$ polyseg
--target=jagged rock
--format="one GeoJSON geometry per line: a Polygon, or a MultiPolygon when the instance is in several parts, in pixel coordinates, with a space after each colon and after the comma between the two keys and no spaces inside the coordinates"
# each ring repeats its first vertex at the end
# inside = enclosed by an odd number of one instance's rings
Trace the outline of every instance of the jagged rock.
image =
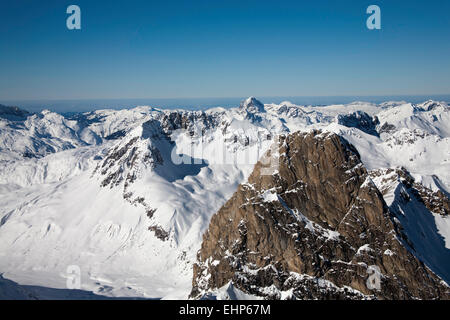
{"type": "Polygon", "coordinates": [[[239,109],[244,114],[246,119],[250,119],[252,121],[261,121],[261,117],[257,114],[265,111],[264,106],[264,104],[260,102],[260,101],[253,97],[249,97],[249,98],[241,102],[239,109]]]}
{"type": "Polygon", "coordinates": [[[109,135],[104,138],[106,140],[114,140],[119,139],[125,136],[126,135],[126,131],[124,130],[120,130],[118,131],[117,131],[109,135]]]}
{"type": "MultiPolygon", "coordinates": [[[[445,223],[447,218],[446,210],[448,213],[448,198],[445,191],[440,191],[434,192],[414,180],[414,179],[404,167],[399,168],[375,169],[369,172],[373,181],[382,193],[391,212],[400,227],[400,235],[409,251],[426,264],[427,267],[448,283],[450,278],[450,269],[447,267],[450,262],[450,252],[442,235],[443,230],[439,228],[440,223],[445,223]],[[407,238],[401,235],[406,234],[407,238]]],[[[439,181],[438,177],[433,176],[435,183],[439,181]]],[[[435,186],[439,189],[439,182],[435,186]]]]}
{"type": "Polygon", "coordinates": [[[376,130],[377,125],[379,125],[379,121],[377,117],[371,117],[366,113],[361,111],[357,111],[349,114],[341,115],[336,116],[336,121],[337,123],[348,127],[352,127],[357,128],[366,133],[373,135],[378,136],[378,132],[376,130]]]}
{"type": "Polygon", "coordinates": [[[372,182],[355,148],[342,138],[334,134],[313,131],[309,133],[295,133],[281,138],[279,145],[279,168],[270,175],[261,175],[265,160],[257,163],[247,183],[241,185],[229,201],[212,217],[208,231],[204,235],[194,269],[192,297],[197,298],[207,295],[209,291],[225,286],[230,281],[243,292],[271,299],[276,299],[287,296],[293,299],[351,299],[372,298],[381,299],[450,298],[449,288],[404,247],[405,236],[389,211],[381,193],[372,182]],[[373,270],[380,270],[380,286],[376,288],[367,284],[373,270]]]}
{"type": "Polygon", "coordinates": [[[176,130],[185,130],[189,132],[190,136],[201,135],[207,130],[218,126],[218,116],[221,114],[210,115],[212,114],[207,114],[203,111],[172,111],[164,114],[159,120],[162,128],[166,134],[170,134],[176,130]]]}
{"type": "MultiPolygon", "coordinates": [[[[374,178],[378,177],[382,177],[381,185],[385,187],[380,191],[384,194],[386,194],[392,186],[389,182],[400,181],[400,183],[414,195],[416,199],[424,204],[427,209],[434,213],[446,216],[450,215],[450,200],[446,194],[440,190],[434,191],[415,181],[415,180],[408,171],[404,167],[382,170],[372,170],[369,175],[374,178]]],[[[409,195],[405,193],[404,197],[405,201],[409,201],[409,195]]]]}
{"type": "Polygon", "coordinates": [[[159,165],[163,164],[163,159],[159,150],[156,146],[152,144],[152,140],[159,140],[164,139],[169,141],[160,126],[159,122],[151,120],[139,127],[126,138],[109,151],[104,160],[101,161],[94,172],[100,171],[100,175],[105,176],[101,183],[102,187],[108,186],[112,187],[117,186],[125,180],[125,189],[128,184],[133,183],[137,176],[140,172],[142,167],[154,168],[159,165]]]}
{"type": "Polygon", "coordinates": [[[156,237],[162,241],[167,241],[169,237],[169,233],[162,228],[163,227],[157,226],[151,226],[147,229],[154,232],[156,237]]]}
{"type": "Polygon", "coordinates": [[[245,100],[241,102],[240,107],[242,109],[252,113],[260,112],[264,112],[264,104],[262,103],[254,97],[250,97],[245,100]]]}
{"type": "Polygon", "coordinates": [[[395,132],[396,128],[395,126],[386,122],[378,129],[379,134],[386,133],[391,133],[395,132]]]}

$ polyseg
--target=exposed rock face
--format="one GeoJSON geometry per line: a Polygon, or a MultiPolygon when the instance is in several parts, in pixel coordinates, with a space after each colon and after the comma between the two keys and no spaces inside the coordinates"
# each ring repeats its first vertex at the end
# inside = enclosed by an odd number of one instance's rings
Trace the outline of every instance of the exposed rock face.
{"type": "Polygon", "coordinates": [[[385,133],[390,134],[388,133],[392,133],[396,131],[396,127],[393,125],[386,122],[379,128],[379,134],[385,133]]]}
{"type": "Polygon", "coordinates": [[[172,131],[181,129],[188,131],[191,136],[202,134],[206,130],[210,129],[219,125],[219,118],[220,114],[207,114],[202,111],[173,111],[164,114],[159,120],[162,128],[166,134],[170,134],[172,131]]]}
{"type": "Polygon", "coordinates": [[[170,141],[164,134],[158,121],[150,120],[137,128],[135,133],[130,135],[129,139],[125,139],[110,150],[106,157],[95,170],[100,172],[101,175],[105,177],[101,183],[102,187],[110,186],[110,188],[117,186],[125,180],[125,190],[127,185],[135,180],[142,166],[153,168],[163,163],[163,159],[159,150],[151,141],[165,140],[170,141]]]}
{"type": "MultiPolygon", "coordinates": [[[[93,173],[98,174],[101,180],[100,186],[112,188],[118,186],[123,187],[123,199],[135,206],[140,206],[145,210],[147,217],[151,220],[156,210],[150,204],[144,197],[136,194],[128,188],[146,171],[152,170],[164,164],[164,158],[159,148],[166,146],[170,146],[171,142],[161,127],[159,122],[154,120],[149,120],[138,127],[111,149],[104,159],[98,164],[93,173]]],[[[163,241],[167,241],[169,233],[160,226],[156,225],[150,225],[147,230],[154,232],[156,237],[163,241]]]]}
{"type": "Polygon", "coordinates": [[[255,98],[251,97],[241,102],[239,110],[243,113],[245,119],[248,119],[252,121],[261,121],[261,117],[257,114],[265,111],[264,106],[262,103],[255,98]]]}
{"type": "MultiPolygon", "coordinates": [[[[374,170],[369,173],[372,178],[382,177],[380,191],[384,194],[388,193],[393,186],[393,182],[399,181],[402,185],[407,190],[432,213],[439,214],[443,216],[448,216],[450,213],[450,199],[440,190],[434,191],[415,181],[415,180],[405,168],[401,167],[401,168],[378,170],[374,170]]],[[[401,194],[405,201],[409,201],[410,196],[405,191],[401,194]]]]}
{"type": "Polygon", "coordinates": [[[264,112],[264,103],[263,105],[260,101],[253,97],[249,97],[249,98],[241,102],[240,107],[241,110],[245,110],[250,113],[263,112],[264,112]]]}
{"type": "MultiPolygon", "coordinates": [[[[432,191],[432,190],[415,181],[414,179],[404,167],[399,168],[379,169],[373,170],[369,173],[373,181],[382,193],[391,213],[401,226],[402,232],[407,235],[407,241],[405,245],[417,257],[422,261],[437,275],[449,283],[450,279],[450,250],[446,244],[445,239],[439,226],[447,221],[448,217],[449,200],[445,190],[432,191]]],[[[433,177],[437,187],[439,188],[439,177],[433,177]]]]}
{"type": "Polygon", "coordinates": [[[373,298],[381,299],[450,298],[449,288],[402,245],[407,240],[392,217],[380,192],[372,182],[355,148],[338,135],[313,131],[309,133],[296,133],[280,138],[279,169],[272,175],[260,175],[264,166],[262,161],[257,164],[247,183],[241,185],[229,201],[213,216],[208,230],[204,235],[197,262],[194,266],[193,290],[190,297],[198,298],[217,288],[222,287],[231,281],[237,288],[247,293],[271,299],[289,298],[296,299],[350,299],[373,298]],[[380,270],[380,277],[374,277],[375,270],[380,270]]]}
{"type": "Polygon", "coordinates": [[[352,113],[344,115],[338,115],[336,118],[336,122],[347,127],[352,127],[357,128],[366,133],[373,135],[378,136],[378,132],[376,130],[377,125],[379,125],[379,121],[377,117],[372,117],[366,113],[361,111],[357,111],[352,113]]]}

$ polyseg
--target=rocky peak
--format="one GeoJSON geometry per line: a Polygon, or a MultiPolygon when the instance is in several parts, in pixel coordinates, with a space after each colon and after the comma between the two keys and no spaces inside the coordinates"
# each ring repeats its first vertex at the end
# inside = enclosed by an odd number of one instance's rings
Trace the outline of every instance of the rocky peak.
{"type": "Polygon", "coordinates": [[[140,175],[142,170],[147,169],[154,169],[157,165],[161,165],[163,161],[162,155],[155,142],[159,140],[168,140],[161,127],[158,121],[150,120],[137,127],[129,133],[115,145],[97,167],[93,173],[99,172],[102,177],[101,185],[113,187],[125,181],[125,186],[132,182],[140,175]]]}
{"type": "Polygon", "coordinates": [[[206,131],[214,128],[219,126],[220,120],[220,113],[207,113],[203,111],[190,111],[179,110],[175,111],[168,111],[158,118],[162,127],[164,132],[169,135],[174,131],[179,130],[185,130],[191,137],[203,135],[206,131]]]}
{"type": "Polygon", "coordinates": [[[336,115],[335,122],[344,126],[357,128],[366,133],[377,136],[378,134],[376,130],[377,125],[379,125],[379,121],[377,117],[372,117],[366,113],[362,111],[357,111],[352,113],[343,115],[336,115]]]}
{"type": "Polygon", "coordinates": [[[449,203],[448,193],[444,190],[439,190],[439,178],[436,176],[433,177],[437,190],[433,191],[417,181],[414,178],[405,168],[401,167],[396,168],[378,169],[370,171],[372,179],[382,193],[388,205],[390,211],[401,228],[401,232],[407,236],[405,245],[417,257],[422,261],[436,274],[449,284],[450,278],[450,269],[447,267],[450,262],[450,252],[443,236],[442,229],[438,227],[447,222],[449,211],[449,203]]]}
{"type": "Polygon", "coordinates": [[[153,119],[143,123],[129,132],[126,136],[119,140],[117,144],[109,151],[104,159],[99,163],[94,171],[94,175],[98,175],[101,181],[100,184],[103,187],[119,187],[123,189],[122,194],[124,200],[135,206],[141,207],[144,211],[149,220],[150,225],[147,229],[154,233],[156,237],[162,241],[166,241],[169,237],[169,233],[160,226],[152,219],[157,209],[151,205],[146,194],[138,193],[132,187],[136,180],[141,178],[150,172],[153,172],[164,165],[167,160],[167,150],[170,150],[171,142],[169,138],[161,126],[159,121],[153,119]]]}
{"type": "Polygon", "coordinates": [[[244,110],[249,113],[265,112],[264,106],[264,104],[262,103],[254,97],[250,97],[242,101],[240,105],[240,109],[244,110]]]}
{"type": "Polygon", "coordinates": [[[440,110],[444,111],[448,110],[448,105],[444,102],[439,102],[431,100],[429,100],[420,105],[425,111],[440,110]]]}
{"type": "Polygon", "coordinates": [[[229,201],[212,217],[208,231],[204,235],[202,244],[194,270],[192,297],[206,297],[213,291],[230,283],[245,293],[273,299],[287,298],[294,299],[330,299],[377,298],[381,299],[428,298],[449,298],[448,288],[402,245],[404,237],[393,219],[381,194],[370,178],[355,148],[339,135],[318,131],[298,132],[281,138],[278,145],[280,155],[278,168],[272,175],[262,174],[265,161],[258,162],[246,183],[241,185],[229,201]],[[380,286],[370,286],[367,281],[376,269],[380,286]]]}
{"type": "Polygon", "coordinates": [[[444,216],[448,216],[450,213],[450,200],[445,191],[439,190],[434,191],[420,183],[416,182],[407,169],[403,167],[395,168],[372,170],[369,175],[374,179],[379,179],[378,183],[380,190],[384,195],[394,191],[400,186],[405,190],[409,192],[403,194],[404,201],[410,201],[409,193],[418,201],[422,203],[430,212],[444,216]]]}

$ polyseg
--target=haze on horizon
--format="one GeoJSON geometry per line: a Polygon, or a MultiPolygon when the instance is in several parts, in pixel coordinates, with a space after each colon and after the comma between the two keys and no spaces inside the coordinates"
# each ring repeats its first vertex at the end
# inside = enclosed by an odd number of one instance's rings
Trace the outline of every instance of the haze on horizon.
{"type": "Polygon", "coordinates": [[[93,1],[80,0],[73,3],[68,1],[7,1],[0,3],[0,16],[4,25],[0,32],[0,69],[3,75],[0,79],[0,101],[21,100],[136,99],[232,97],[308,96],[367,96],[450,95],[450,22],[448,18],[450,3],[436,0],[402,3],[387,1],[375,2],[381,8],[382,30],[370,30],[366,29],[366,8],[373,3],[368,1],[339,1],[325,0],[314,3],[301,3],[297,1],[233,1],[222,2],[200,1],[175,1],[167,2],[145,1],[93,1]],[[76,3],[81,9],[81,30],[66,29],[67,7],[76,3]]]}

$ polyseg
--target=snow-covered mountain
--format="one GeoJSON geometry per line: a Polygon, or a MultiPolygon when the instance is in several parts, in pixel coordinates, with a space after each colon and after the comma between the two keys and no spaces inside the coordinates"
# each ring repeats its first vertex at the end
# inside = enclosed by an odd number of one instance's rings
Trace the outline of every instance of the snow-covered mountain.
{"type": "MultiPolygon", "coordinates": [[[[128,110],[103,110],[68,116],[46,111],[32,115],[20,109],[0,106],[0,272],[6,278],[23,285],[66,288],[67,266],[78,265],[81,271],[81,289],[103,295],[161,298],[186,298],[192,290],[193,265],[212,216],[229,200],[240,184],[245,183],[260,158],[280,136],[299,131],[310,132],[317,129],[339,135],[355,147],[363,163],[390,209],[394,212],[411,244],[409,250],[433,272],[450,284],[450,222],[448,214],[448,197],[450,193],[450,107],[444,102],[429,101],[416,105],[404,102],[386,102],[379,105],[361,102],[344,105],[316,106],[298,106],[289,102],[265,105],[251,97],[232,109],[215,108],[204,111],[166,110],[149,107],[139,107],[128,110]],[[399,194],[409,195],[410,201],[400,202],[399,194]]],[[[231,296],[246,296],[230,284],[217,296],[231,296]]]]}

